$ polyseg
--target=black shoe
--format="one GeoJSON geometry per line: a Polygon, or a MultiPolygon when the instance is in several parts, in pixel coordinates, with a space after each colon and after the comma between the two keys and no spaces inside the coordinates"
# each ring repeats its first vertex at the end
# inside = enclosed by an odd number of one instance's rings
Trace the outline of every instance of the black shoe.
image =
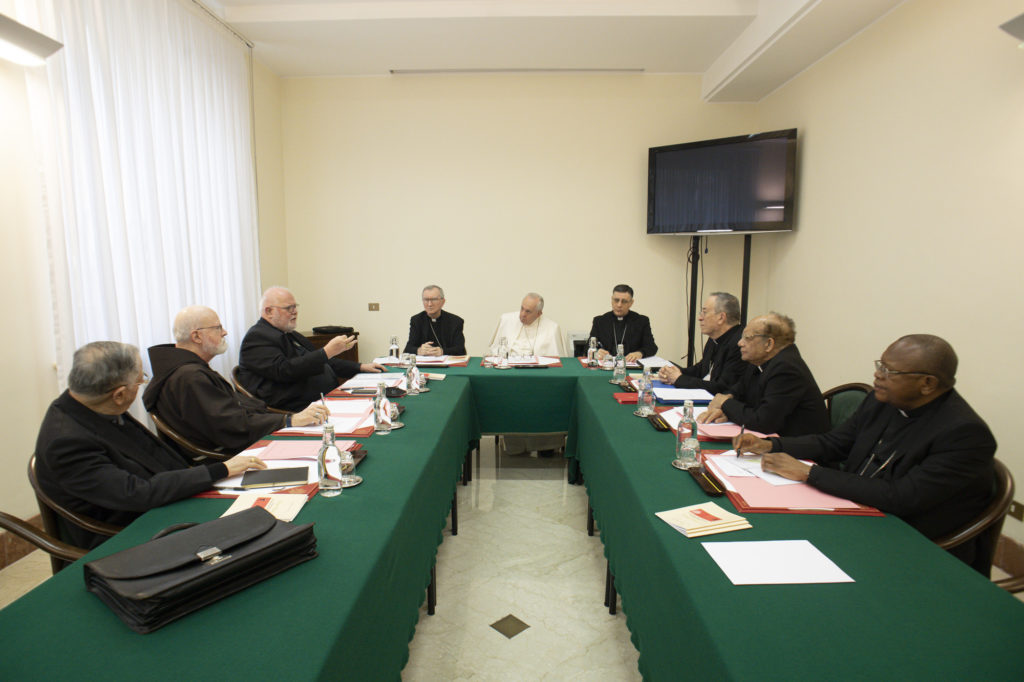
{"type": "Polygon", "coordinates": [[[538,450],[538,456],[542,458],[549,458],[553,457],[555,453],[555,449],[549,449],[545,450],[538,450]]]}

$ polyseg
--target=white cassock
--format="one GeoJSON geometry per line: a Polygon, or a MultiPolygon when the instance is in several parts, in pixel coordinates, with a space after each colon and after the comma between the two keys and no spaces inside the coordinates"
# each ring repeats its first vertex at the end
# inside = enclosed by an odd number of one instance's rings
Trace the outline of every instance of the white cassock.
{"type": "Polygon", "coordinates": [[[506,337],[513,355],[526,356],[538,355],[562,357],[566,355],[563,335],[559,325],[542,314],[530,325],[523,325],[519,318],[519,312],[510,312],[502,315],[491,339],[489,351],[494,352],[501,337],[506,337]]]}
{"type": "MultiPolygon", "coordinates": [[[[562,357],[567,355],[564,348],[564,337],[558,324],[542,314],[532,325],[523,325],[519,318],[518,311],[502,314],[491,341],[490,350],[494,352],[501,337],[507,338],[512,354],[523,356],[541,355],[562,357]]],[[[543,435],[511,436],[507,435],[503,437],[505,453],[510,454],[521,454],[533,451],[556,450],[564,445],[565,439],[564,435],[543,435]]]]}

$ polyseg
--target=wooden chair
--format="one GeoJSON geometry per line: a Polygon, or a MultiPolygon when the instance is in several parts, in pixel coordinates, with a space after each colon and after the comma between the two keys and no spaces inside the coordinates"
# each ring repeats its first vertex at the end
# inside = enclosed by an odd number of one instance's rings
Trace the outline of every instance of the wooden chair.
{"type": "Polygon", "coordinates": [[[853,414],[867,395],[873,391],[872,386],[864,383],[847,383],[828,390],[822,393],[832,428],[840,424],[853,414]]]}
{"type": "MultiPolygon", "coordinates": [[[[60,530],[58,517],[62,518],[67,522],[93,533],[108,537],[112,536],[121,531],[121,527],[99,521],[80,513],[70,510],[56,502],[45,493],[39,485],[35,469],[36,457],[34,453],[30,458],[28,465],[28,477],[36,497],[44,530],[52,538],[60,538],[60,530]]],[[[51,565],[55,574],[71,563],[74,559],[69,560],[61,558],[51,552],[51,565]]]]}
{"type": "MultiPolygon", "coordinates": [[[[238,374],[240,368],[236,365],[231,371],[231,376],[232,384],[238,392],[245,396],[253,399],[260,400],[260,398],[252,393],[240,382],[238,374]]],[[[290,411],[273,408],[268,405],[266,409],[270,412],[284,414],[292,414],[290,411]]]]}
{"type": "MultiPolygon", "coordinates": [[[[934,541],[942,548],[949,550],[969,541],[977,539],[976,555],[973,567],[988,576],[1005,517],[1013,500],[1015,487],[1012,475],[1006,466],[996,458],[993,462],[996,478],[996,495],[988,506],[979,516],[952,532],[934,541]]],[[[1024,576],[1016,576],[997,581],[996,584],[1010,592],[1018,592],[1024,590],[1024,576]]]]}
{"type": "Polygon", "coordinates": [[[216,461],[223,461],[230,458],[232,454],[207,449],[195,444],[174,430],[154,412],[148,412],[157,429],[158,433],[165,442],[169,441],[172,446],[177,446],[186,456],[190,456],[194,460],[208,459],[216,461]]]}
{"type": "Polygon", "coordinates": [[[88,550],[65,543],[24,520],[4,512],[0,512],[0,527],[51,555],[51,564],[54,573],[85,555],[88,550]]]}

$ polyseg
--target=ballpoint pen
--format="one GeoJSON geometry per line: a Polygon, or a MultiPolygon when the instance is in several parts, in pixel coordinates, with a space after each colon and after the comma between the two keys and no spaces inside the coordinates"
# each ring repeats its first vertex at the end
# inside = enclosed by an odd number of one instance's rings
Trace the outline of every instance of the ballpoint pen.
{"type": "MultiPolygon", "coordinates": [[[[329,409],[326,404],[325,398],[323,393],[322,392],[320,393],[321,401],[322,405],[329,416],[329,409]]],[[[326,421],[327,417],[325,415],[324,420],[326,421]]]]}

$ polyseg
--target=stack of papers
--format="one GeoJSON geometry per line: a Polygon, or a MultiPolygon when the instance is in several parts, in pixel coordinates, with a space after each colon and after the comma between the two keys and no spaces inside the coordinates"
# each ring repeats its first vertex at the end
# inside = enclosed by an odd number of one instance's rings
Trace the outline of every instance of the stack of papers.
{"type": "Polygon", "coordinates": [[[676,403],[681,404],[688,400],[692,400],[694,404],[701,403],[709,403],[714,397],[709,391],[698,389],[660,388],[656,385],[653,391],[657,400],[663,403],[676,403]]]}
{"type": "Polygon", "coordinates": [[[371,388],[376,389],[379,382],[384,382],[387,387],[400,387],[404,386],[405,376],[404,372],[386,372],[384,373],[358,373],[343,383],[341,387],[345,389],[362,388],[371,388]]]}
{"type": "Polygon", "coordinates": [[[744,529],[752,527],[745,518],[729,512],[725,510],[713,502],[705,502],[700,504],[662,512],[657,512],[656,516],[667,523],[687,537],[695,537],[744,529]]]}
{"type": "Polygon", "coordinates": [[[221,516],[227,516],[255,506],[263,507],[276,518],[282,521],[289,522],[293,521],[307,500],[306,494],[299,494],[281,493],[277,494],[262,492],[245,492],[238,495],[235,501],[221,516]]]}

